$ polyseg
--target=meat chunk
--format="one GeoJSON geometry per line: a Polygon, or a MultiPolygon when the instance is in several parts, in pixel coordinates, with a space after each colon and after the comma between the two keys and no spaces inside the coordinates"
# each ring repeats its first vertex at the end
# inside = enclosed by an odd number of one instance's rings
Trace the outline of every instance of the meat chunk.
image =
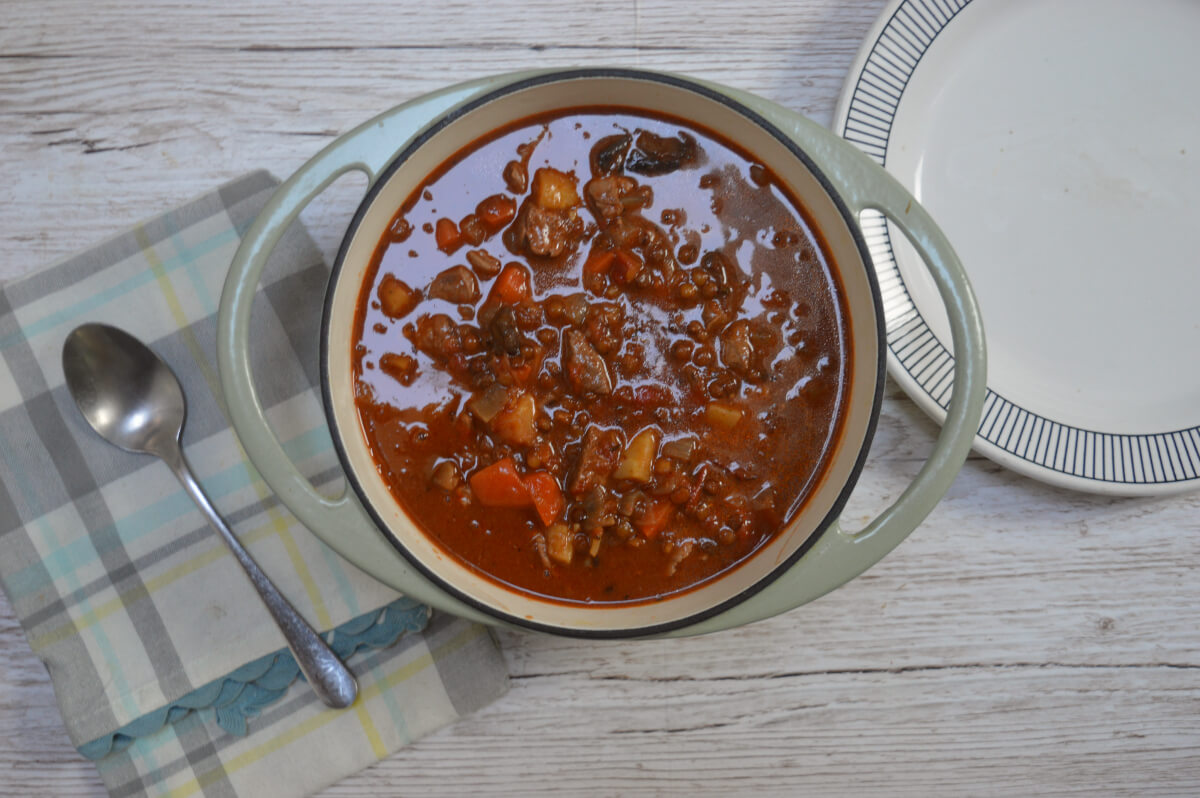
{"type": "Polygon", "coordinates": [[[731,369],[743,377],[747,377],[754,365],[754,350],[749,333],[749,324],[744,320],[738,320],[729,325],[722,333],[720,337],[720,349],[721,359],[725,366],[731,369]]]}
{"type": "Polygon", "coordinates": [[[487,389],[472,396],[466,403],[465,407],[485,423],[489,423],[502,411],[509,402],[510,396],[507,388],[499,383],[492,383],[487,389]]]}
{"type": "Polygon", "coordinates": [[[568,484],[568,491],[575,496],[582,496],[601,486],[616,466],[623,449],[623,445],[620,434],[616,431],[590,426],[586,432],[576,468],[568,484]]]}
{"type": "Polygon", "coordinates": [[[575,177],[547,167],[535,172],[530,196],[522,204],[515,221],[506,234],[506,242],[513,251],[540,257],[558,257],[573,252],[578,246],[584,231],[584,224],[577,211],[580,201],[575,188],[575,177]]]}
{"type": "Polygon", "coordinates": [[[768,378],[770,371],[770,363],[780,348],[779,333],[770,325],[757,321],[753,323],[745,320],[737,320],[727,326],[720,335],[720,353],[723,364],[743,379],[752,382],[760,382],[768,378]]]}
{"type": "Polygon", "coordinates": [[[467,260],[478,275],[486,279],[496,276],[501,271],[501,260],[481,249],[469,251],[466,256],[467,260]]]}
{"type": "Polygon", "coordinates": [[[516,251],[540,257],[557,257],[575,251],[583,234],[584,225],[575,208],[560,210],[542,208],[527,199],[522,205],[516,222],[511,229],[512,242],[516,251]]]}
{"type": "Polygon", "coordinates": [[[461,353],[463,349],[460,330],[453,320],[445,314],[423,315],[418,320],[416,325],[415,344],[418,350],[439,361],[445,361],[453,355],[461,353]]]}
{"type": "Polygon", "coordinates": [[[457,304],[471,304],[477,301],[480,295],[478,280],[467,266],[459,265],[445,270],[436,276],[432,282],[429,291],[430,296],[457,304]]]}
{"type": "Polygon", "coordinates": [[[508,162],[503,172],[503,177],[507,187],[510,192],[518,195],[523,194],[526,190],[528,181],[527,168],[521,161],[514,160],[508,162]]]}
{"type": "Polygon", "coordinates": [[[509,305],[500,305],[488,322],[488,330],[493,350],[498,354],[506,354],[510,356],[518,356],[521,351],[521,346],[525,339],[518,326],[513,308],[509,305]]]}
{"type": "Polygon", "coordinates": [[[637,182],[631,178],[620,175],[610,175],[610,176],[592,179],[585,184],[584,192],[588,205],[598,222],[604,225],[620,216],[626,209],[625,198],[632,196],[638,187],[637,182]]]}
{"type": "Polygon", "coordinates": [[[603,234],[615,249],[623,249],[631,251],[640,250],[648,261],[662,263],[670,259],[672,250],[671,238],[658,226],[638,214],[626,214],[613,219],[604,230],[603,234]]]}
{"type": "Polygon", "coordinates": [[[605,355],[617,352],[621,347],[623,340],[624,311],[619,304],[605,302],[589,305],[583,324],[587,339],[598,353],[605,355]]]}
{"type": "Polygon", "coordinates": [[[583,333],[575,329],[567,329],[563,339],[563,364],[566,375],[574,391],[581,394],[592,393],[608,396],[612,393],[612,383],[605,360],[592,345],[583,333]]]}

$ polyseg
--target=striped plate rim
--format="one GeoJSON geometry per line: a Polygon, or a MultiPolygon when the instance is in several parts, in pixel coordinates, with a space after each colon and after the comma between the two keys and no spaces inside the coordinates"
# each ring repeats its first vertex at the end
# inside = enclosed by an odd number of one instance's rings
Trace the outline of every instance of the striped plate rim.
{"type": "MultiPolygon", "coordinates": [[[[974,448],[980,453],[1013,470],[1062,487],[1098,493],[1140,495],[1173,493],[1200,487],[1200,426],[1145,434],[1121,434],[1078,426],[1023,408],[989,387],[974,448]]],[[[888,141],[907,85],[931,45],[971,3],[988,0],[896,0],[886,7],[865,41],[848,76],[834,116],[833,129],[886,169],[888,141]]],[[[890,373],[912,399],[940,423],[944,420],[953,385],[954,357],[929,327],[910,294],[896,262],[889,223],[878,211],[865,211],[860,220],[873,259],[883,297],[890,373]]]]}

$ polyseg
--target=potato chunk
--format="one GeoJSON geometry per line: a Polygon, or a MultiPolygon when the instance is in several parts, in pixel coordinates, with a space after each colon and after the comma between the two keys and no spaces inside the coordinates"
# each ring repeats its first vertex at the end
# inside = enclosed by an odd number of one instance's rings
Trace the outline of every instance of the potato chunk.
{"type": "Polygon", "coordinates": [[[744,412],[741,408],[724,402],[710,402],[705,408],[705,420],[714,427],[725,429],[732,429],[742,420],[744,412]]]}
{"type": "Polygon", "coordinates": [[[539,168],[534,175],[532,194],[537,205],[548,210],[564,210],[579,205],[580,201],[575,185],[575,181],[572,176],[552,168],[539,168]]]}
{"type": "Polygon", "coordinates": [[[650,482],[653,464],[657,451],[660,436],[657,430],[647,428],[638,433],[629,443],[612,475],[614,479],[627,479],[642,483],[650,482]]]}
{"type": "Polygon", "coordinates": [[[568,566],[573,560],[573,537],[568,527],[561,523],[555,523],[547,528],[546,533],[547,552],[550,559],[568,566]]]}
{"type": "Polygon", "coordinates": [[[533,443],[537,435],[536,420],[536,403],[532,394],[523,393],[514,399],[491,420],[491,426],[496,435],[506,442],[518,446],[527,446],[533,443]]]}
{"type": "Polygon", "coordinates": [[[382,279],[377,290],[377,296],[382,312],[391,319],[398,319],[408,314],[421,300],[421,294],[391,274],[387,274],[382,279]]]}

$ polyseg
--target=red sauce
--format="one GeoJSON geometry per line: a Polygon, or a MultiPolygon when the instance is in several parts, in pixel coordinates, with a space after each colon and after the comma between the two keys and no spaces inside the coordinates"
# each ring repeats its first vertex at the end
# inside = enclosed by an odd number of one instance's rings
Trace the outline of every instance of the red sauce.
{"type": "Polygon", "coordinates": [[[486,575],[519,590],[571,602],[639,602],[687,589],[730,570],[781,530],[818,484],[840,430],[851,360],[842,289],[826,248],[800,206],[753,157],[714,134],[674,119],[617,108],[582,108],[525,120],[478,140],[439,168],[409,197],[378,246],[360,294],[352,357],[361,429],[384,480],[413,521],[452,555],[486,575]]]}

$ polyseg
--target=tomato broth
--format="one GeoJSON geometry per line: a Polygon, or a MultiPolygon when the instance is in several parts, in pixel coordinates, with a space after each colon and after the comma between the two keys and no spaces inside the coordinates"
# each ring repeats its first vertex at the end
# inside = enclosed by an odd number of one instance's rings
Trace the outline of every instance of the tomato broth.
{"type": "Polygon", "coordinates": [[[531,117],[481,138],[444,163],[404,202],[377,247],[359,296],[352,360],[358,416],[378,471],[413,522],[461,562],[518,590],[567,602],[618,603],[651,600],[697,586],[734,567],[784,528],[819,482],[841,430],[852,359],[843,289],[827,249],[802,207],[754,156],[693,123],[619,107],[584,107],[531,117]]]}

